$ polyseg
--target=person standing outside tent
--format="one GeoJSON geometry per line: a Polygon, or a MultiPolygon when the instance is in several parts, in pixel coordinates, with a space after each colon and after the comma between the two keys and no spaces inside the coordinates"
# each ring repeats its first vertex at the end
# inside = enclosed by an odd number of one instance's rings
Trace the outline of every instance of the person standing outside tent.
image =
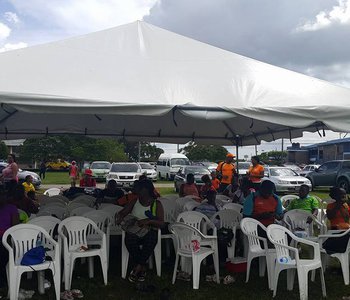
{"type": "Polygon", "coordinates": [[[71,187],[75,187],[76,185],[76,183],[79,178],[79,170],[76,164],[76,161],[73,160],[71,163],[71,166],[69,168],[69,175],[70,179],[71,187]]]}
{"type": "Polygon", "coordinates": [[[9,154],[8,157],[8,165],[2,171],[1,179],[3,182],[5,186],[5,190],[9,192],[13,192],[17,184],[18,180],[18,173],[19,169],[17,164],[16,162],[16,158],[14,154],[9,154]]]}
{"type": "Polygon", "coordinates": [[[259,190],[260,185],[261,185],[262,178],[264,177],[264,167],[260,164],[260,160],[258,156],[252,156],[251,160],[252,166],[251,165],[247,173],[247,174],[249,177],[250,182],[251,180],[252,186],[256,191],[259,190]]]}
{"type": "Polygon", "coordinates": [[[220,193],[222,193],[232,182],[233,184],[234,177],[236,173],[235,167],[233,163],[234,155],[230,153],[228,153],[224,162],[219,163],[216,169],[217,174],[220,181],[220,185],[218,191],[220,193]]]}
{"type": "Polygon", "coordinates": [[[41,179],[45,179],[46,171],[46,165],[45,160],[42,160],[40,164],[39,171],[39,175],[41,179]]]}

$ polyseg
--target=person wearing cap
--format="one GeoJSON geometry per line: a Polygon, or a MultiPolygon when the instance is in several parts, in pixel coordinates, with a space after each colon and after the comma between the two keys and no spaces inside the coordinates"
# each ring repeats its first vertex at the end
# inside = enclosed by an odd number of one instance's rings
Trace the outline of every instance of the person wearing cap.
{"type": "Polygon", "coordinates": [[[96,181],[92,177],[93,174],[91,169],[86,169],[83,177],[80,181],[80,187],[96,187],[96,181]]]}
{"type": "Polygon", "coordinates": [[[79,172],[78,168],[76,164],[76,161],[73,160],[71,163],[71,166],[69,168],[69,176],[71,184],[71,187],[75,187],[76,186],[76,182],[79,178],[79,172]]]}
{"type": "Polygon", "coordinates": [[[264,176],[264,167],[260,164],[260,160],[258,156],[252,156],[251,159],[252,167],[251,165],[247,173],[247,174],[249,177],[250,182],[251,180],[252,185],[255,190],[259,190],[260,184],[261,186],[262,179],[264,176]]]}
{"type": "Polygon", "coordinates": [[[219,163],[216,169],[217,175],[220,181],[220,185],[218,191],[220,193],[222,193],[232,182],[233,184],[234,177],[236,172],[235,167],[233,163],[234,155],[230,153],[228,153],[224,162],[219,163]]]}

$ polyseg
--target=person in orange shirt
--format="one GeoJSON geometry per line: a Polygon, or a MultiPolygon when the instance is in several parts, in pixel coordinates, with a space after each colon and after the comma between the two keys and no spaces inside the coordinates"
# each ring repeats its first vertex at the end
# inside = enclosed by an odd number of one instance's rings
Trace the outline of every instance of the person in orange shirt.
{"type": "Polygon", "coordinates": [[[326,210],[328,220],[329,220],[331,225],[331,229],[337,230],[340,229],[350,229],[350,208],[346,202],[347,198],[346,192],[343,188],[334,187],[330,189],[330,193],[329,195],[335,202],[327,204],[327,212],[326,210]]]}
{"type": "Polygon", "coordinates": [[[249,177],[249,179],[252,183],[252,185],[255,190],[259,190],[260,185],[262,180],[261,180],[264,176],[264,167],[260,164],[260,160],[258,156],[252,156],[251,160],[252,164],[247,173],[247,174],[249,177]]]}
{"type": "Polygon", "coordinates": [[[218,166],[216,170],[218,177],[221,177],[220,181],[220,185],[218,191],[220,193],[222,193],[227,187],[229,185],[233,182],[236,171],[233,163],[234,155],[230,153],[229,152],[226,156],[226,160],[218,164],[218,166]]]}
{"type": "Polygon", "coordinates": [[[218,190],[220,185],[220,181],[217,177],[217,175],[216,171],[212,171],[211,174],[211,180],[212,178],[211,182],[213,187],[216,191],[218,190]]]}

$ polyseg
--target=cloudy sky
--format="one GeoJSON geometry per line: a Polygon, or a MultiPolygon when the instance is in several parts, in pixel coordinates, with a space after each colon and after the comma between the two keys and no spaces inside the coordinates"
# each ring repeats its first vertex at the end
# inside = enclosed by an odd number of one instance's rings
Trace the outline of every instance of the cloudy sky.
{"type": "MultiPolygon", "coordinates": [[[[49,0],[0,0],[0,52],[61,39],[104,29],[142,19],[150,23],[186,36],[259,60],[333,82],[339,85],[350,87],[350,0],[190,0],[49,0]]],[[[325,138],[321,138],[316,134],[306,134],[304,138],[299,140],[303,145],[339,137],[339,134],[327,133],[325,138]]],[[[259,151],[281,148],[279,141],[259,146],[259,151]]],[[[255,151],[252,147],[246,147],[242,153],[250,155],[255,151]]],[[[176,151],[176,146],[165,146],[168,151],[176,151]]]]}

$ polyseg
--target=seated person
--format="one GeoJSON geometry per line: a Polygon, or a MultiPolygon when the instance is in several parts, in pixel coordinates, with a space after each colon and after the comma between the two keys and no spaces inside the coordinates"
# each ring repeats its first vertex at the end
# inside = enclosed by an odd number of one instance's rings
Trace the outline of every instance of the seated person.
{"type": "Polygon", "coordinates": [[[211,179],[209,176],[210,175],[203,175],[201,178],[201,179],[204,184],[201,188],[201,192],[200,195],[202,199],[206,198],[208,191],[212,190],[215,191],[217,190],[213,187],[211,179]]]}
{"type": "Polygon", "coordinates": [[[349,229],[350,227],[349,216],[350,218],[350,208],[346,202],[347,198],[346,192],[344,189],[336,187],[332,187],[329,195],[335,202],[327,204],[327,212],[326,210],[328,220],[329,220],[331,225],[331,229],[339,230],[342,229],[349,229]]]}
{"type": "Polygon", "coordinates": [[[111,179],[112,180],[109,180],[105,189],[100,191],[97,198],[98,199],[98,203],[108,203],[117,204],[118,199],[122,198],[124,195],[124,194],[123,190],[117,187],[117,183],[115,180],[111,179]]]}
{"type": "Polygon", "coordinates": [[[206,194],[206,200],[208,200],[203,202],[193,210],[202,213],[208,217],[210,219],[215,213],[221,209],[216,202],[216,198],[217,192],[213,190],[209,190],[206,194]]]}
{"type": "Polygon", "coordinates": [[[196,185],[195,182],[194,174],[191,173],[187,175],[186,179],[186,183],[185,183],[180,186],[179,197],[192,196],[195,198],[199,199],[199,193],[196,185]]]}
{"type": "MultiPolygon", "coordinates": [[[[154,193],[156,197],[156,198],[160,198],[161,196],[158,190],[156,188],[154,189],[154,193]]],[[[143,180],[147,180],[148,179],[146,175],[144,174],[143,174],[139,177],[139,181],[143,180]]]]}
{"type": "Polygon", "coordinates": [[[313,197],[309,195],[309,186],[305,185],[301,185],[299,191],[299,198],[293,199],[289,204],[286,210],[289,211],[295,209],[299,209],[304,210],[311,213],[312,214],[316,217],[318,213],[319,204],[318,200],[313,197]]]}
{"type": "Polygon", "coordinates": [[[27,194],[31,191],[35,193],[35,188],[33,184],[32,185],[33,179],[34,178],[30,175],[27,175],[25,178],[25,182],[22,183],[23,187],[24,185],[25,193],[27,194]]]}
{"type": "Polygon", "coordinates": [[[245,198],[247,198],[251,193],[255,193],[255,189],[252,186],[251,182],[247,177],[243,177],[241,181],[240,180],[239,185],[237,189],[232,196],[232,194],[231,193],[232,200],[233,198],[232,202],[235,203],[244,204],[245,198]]]}
{"type": "Polygon", "coordinates": [[[263,225],[267,226],[274,223],[276,218],[280,218],[283,213],[282,205],[280,200],[278,196],[273,193],[275,187],[273,182],[267,180],[263,181],[258,192],[252,193],[245,199],[243,207],[243,217],[250,217],[255,219],[262,223],[263,225]]]}
{"type": "Polygon", "coordinates": [[[217,175],[216,171],[212,171],[211,173],[211,177],[212,185],[215,189],[217,192],[218,190],[220,185],[220,181],[217,177],[217,175]]]}
{"type": "Polygon", "coordinates": [[[161,202],[155,199],[154,192],[154,187],[152,181],[148,180],[141,180],[138,184],[138,198],[128,203],[123,210],[118,213],[117,218],[117,224],[121,224],[122,228],[126,226],[130,228],[129,232],[126,227],[125,242],[126,248],[128,249],[131,259],[135,264],[128,278],[130,282],[145,281],[145,273],[148,259],[153,253],[158,240],[158,229],[164,226],[164,212],[161,202]],[[123,223],[124,219],[131,221],[136,218],[135,224],[126,225],[127,220],[123,223]],[[138,228],[141,230],[136,230],[138,228]]]}
{"type": "Polygon", "coordinates": [[[19,209],[23,210],[28,216],[29,218],[32,213],[36,214],[40,210],[38,209],[39,205],[38,203],[30,199],[26,196],[24,187],[22,184],[18,184],[15,188],[14,192],[10,195],[9,196],[9,203],[13,204],[14,205],[19,209]]]}
{"type": "Polygon", "coordinates": [[[92,173],[91,169],[85,169],[84,175],[82,179],[80,181],[80,187],[96,187],[96,183],[95,179],[92,178],[93,173],[92,173]]]}

